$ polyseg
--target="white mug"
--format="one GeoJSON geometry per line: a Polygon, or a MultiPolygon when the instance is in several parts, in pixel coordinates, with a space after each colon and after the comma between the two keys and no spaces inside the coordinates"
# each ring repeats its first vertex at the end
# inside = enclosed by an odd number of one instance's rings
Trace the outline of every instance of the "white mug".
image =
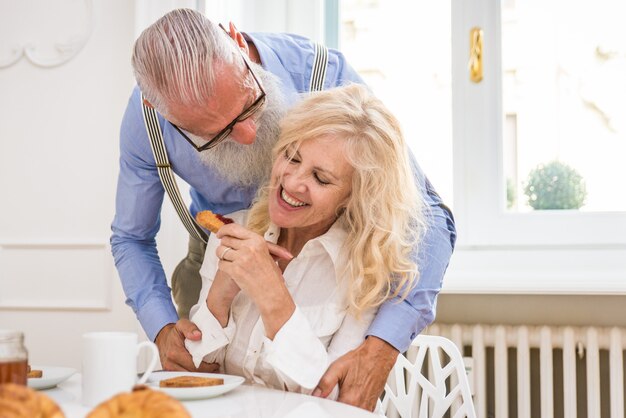
{"type": "Polygon", "coordinates": [[[82,402],[84,406],[92,407],[118,393],[131,390],[135,384],[143,384],[155,368],[159,355],[157,346],[153,342],[147,341],[139,343],[137,334],[126,332],[91,332],[83,335],[82,382],[82,402]],[[146,371],[138,381],[137,372],[137,357],[142,347],[148,347],[152,353],[152,358],[146,371]]]}

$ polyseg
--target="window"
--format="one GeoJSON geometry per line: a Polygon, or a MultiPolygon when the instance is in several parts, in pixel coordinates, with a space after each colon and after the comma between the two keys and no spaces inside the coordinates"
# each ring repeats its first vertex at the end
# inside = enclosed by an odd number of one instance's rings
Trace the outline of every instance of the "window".
{"type": "Polygon", "coordinates": [[[391,110],[400,121],[406,139],[418,161],[448,205],[453,206],[452,132],[451,73],[450,69],[451,47],[450,39],[451,35],[450,1],[432,0],[423,1],[389,0],[342,0],[340,4],[339,47],[350,63],[391,110]]]}
{"type": "Polygon", "coordinates": [[[626,43],[626,28],[618,22],[624,8],[618,0],[595,2],[488,0],[460,2],[393,0],[345,0],[339,3],[339,49],[399,118],[414,154],[446,202],[453,205],[460,239],[443,289],[462,292],[585,293],[626,292],[626,193],[622,190],[626,177],[626,165],[620,162],[626,154],[626,43]],[[468,80],[469,34],[472,27],[480,27],[484,34],[484,80],[477,84],[468,80]],[[555,179],[568,178],[575,198],[563,199],[549,183],[555,179]],[[536,202],[540,199],[570,202],[552,209],[536,202]]]}
{"type": "Polygon", "coordinates": [[[506,114],[505,121],[503,159],[507,191],[507,207],[514,211],[549,210],[578,210],[586,212],[626,211],[626,193],[619,193],[616,179],[626,179],[626,166],[622,162],[626,149],[626,46],[621,40],[626,39],[626,29],[619,18],[626,10],[622,1],[604,0],[600,2],[567,2],[553,0],[540,2],[522,1],[506,3],[502,9],[503,108],[506,114]]]}

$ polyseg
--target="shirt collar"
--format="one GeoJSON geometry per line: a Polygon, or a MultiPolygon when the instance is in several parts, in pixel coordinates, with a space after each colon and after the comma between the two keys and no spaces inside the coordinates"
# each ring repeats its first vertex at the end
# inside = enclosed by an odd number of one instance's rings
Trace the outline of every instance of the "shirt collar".
{"type": "MultiPolygon", "coordinates": [[[[348,234],[342,226],[342,216],[333,223],[333,224],[326,233],[307,242],[304,246],[298,257],[302,258],[312,256],[322,252],[327,253],[334,265],[336,265],[345,240],[348,234]]],[[[270,242],[276,244],[280,235],[280,228],[271,222],[264,236],[265,240],[270,242]]]]}
{"type": "Polygon", "coordinates": [[[276,225],[270,221],[270,224],[267,230],[264,235],[264,239],[269,242],[276,244],[280,234],[280,228],[276,225]]]}

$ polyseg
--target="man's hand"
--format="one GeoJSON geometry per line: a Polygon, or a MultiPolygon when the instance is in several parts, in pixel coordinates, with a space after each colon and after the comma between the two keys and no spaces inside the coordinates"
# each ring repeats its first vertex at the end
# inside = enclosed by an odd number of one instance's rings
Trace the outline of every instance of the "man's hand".
{"type": "Polygon", "coordinates": [[[175,324],[169,324],[162,328],[156,338],[155,342],[159,350],[161,364],[164,370],[173,371],[180,371],[203,372],[213,373],[218,371],[219,365],[215,363],[210,363],[202,362],[199,368],[195,368],[190,354],[187,350],[184,344],[185,338],[195,341],[201,340],[202,334],[195,324],[187,319],[181,319],[175,324]]]}
{"type": "Polygon", "coordinates": [[[313,391],[313,396],[327,397],[338,383],[339,385],[339,396],[338,401],[372,411],[376,408],[376,403],[382,393],[389,374],[394,365],[399,353],[395,348],[383,340],[370,335],[361,345],[333,362],[320,381],[317,388],[313,391]]]}

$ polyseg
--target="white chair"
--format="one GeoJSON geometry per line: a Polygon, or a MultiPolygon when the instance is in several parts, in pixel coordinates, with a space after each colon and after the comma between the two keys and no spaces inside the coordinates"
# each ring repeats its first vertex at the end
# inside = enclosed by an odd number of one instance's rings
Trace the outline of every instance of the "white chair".
{"type": "Polygon", "coordinates": [[[385,392],[382,399],[382,410],[390,417],[398,415],[402,418],[441,418],[449,411],[449,417],[456,418],[465,417],[476,418],[469,384],[461,354],[453,342],[443,337],[438,336],[420,335],[412,343],[407,355],[411,360],[400,354],[385,386],[385,392]]]}

